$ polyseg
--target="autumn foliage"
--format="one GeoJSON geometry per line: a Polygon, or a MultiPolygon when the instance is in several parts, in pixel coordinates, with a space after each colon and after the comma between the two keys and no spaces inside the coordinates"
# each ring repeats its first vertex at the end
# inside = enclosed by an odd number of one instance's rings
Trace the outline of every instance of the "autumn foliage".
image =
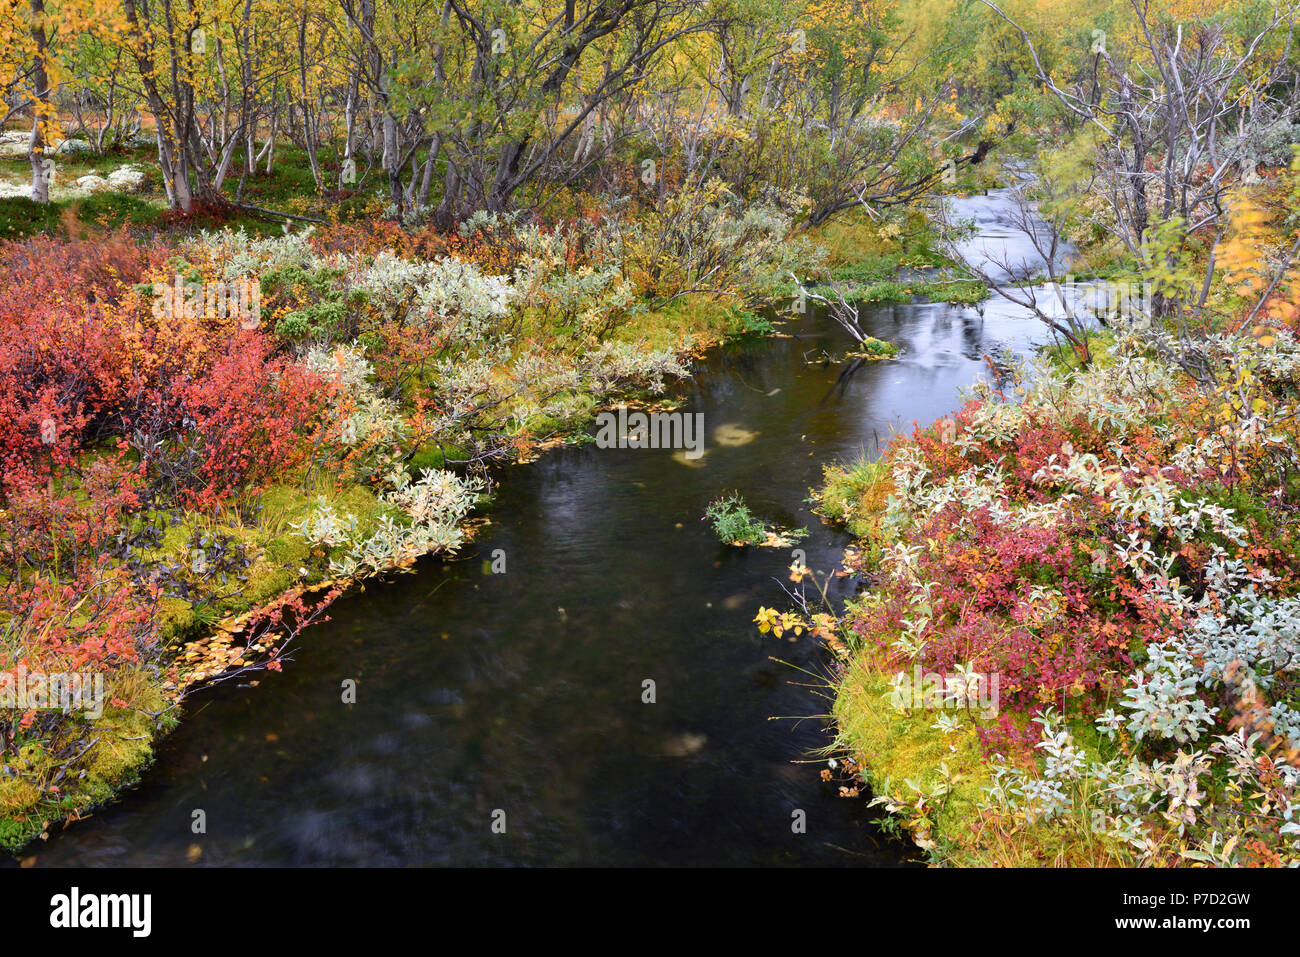
{"type": "MultiPolygon", "coordinates": [[[[157,557],[167,527],[185,513],[214,514],[284,476],[296,476],[335,423],[334,385],[274,347],[262,328],[245,328],[239,316],[160,314],[152,288],[185,267],[165,243],[146,245],[120,236],[91,242],[36,239],[0,245],[0,628],[5,654],[1,674],[94,673],[108,679],[110,717],[100,724],[57,710],[6,710],[0,721],[0,741],[7,753],[23,753],[15,793],[3,793],[5,807],[63,802],[67,783],[60,780],[74,761],[96,767],[98,748],[127,760],[113,728],[146,748],[154,730],[174,718],[161,687],[168,680],[172,699],[180,688],[162,653],[165,603],[186,592],[193,571],[157,557]]],[[[273,602],[255,616],[262,633],[282,628],[285,610],[273,602]]],[[[22,835],[41,822],[0,822],[22,835]]],[[[291,629],[316,614],[299,606],[291,629]]]]}

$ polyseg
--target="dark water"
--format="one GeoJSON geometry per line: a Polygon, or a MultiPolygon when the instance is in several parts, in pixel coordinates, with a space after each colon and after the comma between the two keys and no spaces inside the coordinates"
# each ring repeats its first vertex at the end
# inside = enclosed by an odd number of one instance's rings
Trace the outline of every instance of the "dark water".
{"type": "Polygon", "coordinates": [[[811,529],[802,546],[813,569],[833,568],[847,537],[819,523],[803,502],[826,462],[875,454],[893,428],[928,422],[957,406],[957,389],[988,373],[982,355],[1005,346],[1020,352],[1041,329],[995,299],[984,310],[923,304],[874,310],[863,322],[871,333],[906,347],[902,359],[858,366],[804,362],[848,343],[827,317],[814,314],[784,327],[791,337],[736,344],[714,352],[685,388],[686,410],[704,412],[708,454],[689,465],[659,449],[563,449],[503,473],[489,525],[460,562],[436,563],[337,603],[331,621],[304,634],[291,664],[252,687],[227,684],[196,694],[141,785],[110,807],[33,848],[37,865],[898,865],[914,857],[911,847],[881,834],[864,799],[841,799],[811,753],[826,745],[828,654],[808,637],[792,643],[758,635],[751,621],[760,604],[788,607],[779,585],[792,558],[788,550],[722,547],[699,516],[723,490],[739,490],[756,513],[773,522],[811,529]],[[506,554],[505,574],[486,574],[482,562],[498,548],[506,554]],[[340,684],[357,681],[357,704],[341,704],[340,684]],[[190,832],[195,808],[206,813],[207,834],[190,832]],[[655,681],[657,702],[641,703],[644,680],[655,681]],[[806,834],[791,831],[794,811],[806,812],[806,834]],[[505,811],[506,833],[491,830],[496,810],[505,811]]]}

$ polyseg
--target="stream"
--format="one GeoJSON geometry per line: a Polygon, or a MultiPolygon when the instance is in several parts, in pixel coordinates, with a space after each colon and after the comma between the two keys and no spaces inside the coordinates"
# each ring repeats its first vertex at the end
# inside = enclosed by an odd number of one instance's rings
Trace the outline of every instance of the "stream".
{"type": "MultiPolygon", "coordinates": [[[[804,501],[828,462],[876,455],[893,430],[931,421],[958,407],[958,389],[990,374],[983,354],[1024,353],[1047,338],[1042,326],[996,295],[981,308],[923,303],[863,309],[863,329],[905,349],[899,360],[858,363],[807,361],[852,345],[831,319],[813,310],[780,326],[783,337],[745,340],[712,350],[680,388],[684,412],[703,412],[707,452],[694,462],[668,450],[570,447],[501,472],[489,524],[455,561],[423,560],[414,574],[375,584],[334,604],[331,621],[304,632],[282,673],[261,673],[255,686],[223,683],[192,695],[180,726],[159,744],[156,762],[120,800],[29,849],[37,866],[270,865],[897,866],[919,856],[911,845],[881,833],[865,797],[841,799],[836,782],[822,782],[831,657],[815,639],[760,636],[752,622],[759,605],[789,607],[781,587],[792,559],[790,550],[722,546],[701,517],[709,501],[734,490],[768,523],[810,529],[800,546],[815,571],[834,568],[849,536],[820,522],[804,501]],[[356,680],[356,704],[341,703],[341,682],[356,680]],[[206,834],[190,830],[195,808],[206,815],[206,834]],[[497,548],[505,553],[504,573],[486,567],[497,548]],[[655,703],[642,703],[645,680],[655,682],[655,703]],[[801,809],[807,832],[791,827],[801,809]]],[[[981,242],[997,234],[998,193],[955,201],[981,224],[981,242]]],[[[839,600],[853,593],[851,580],[833,585],[839,600]]]]}

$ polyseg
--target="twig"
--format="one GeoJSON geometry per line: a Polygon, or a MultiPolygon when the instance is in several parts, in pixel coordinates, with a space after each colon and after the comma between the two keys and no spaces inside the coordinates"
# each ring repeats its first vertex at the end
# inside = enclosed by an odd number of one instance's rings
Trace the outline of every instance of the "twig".
{"type": "Polygon", "coordinates": [[[245,210],[283,218],[293,220],[322,224],[326,224],[326,220],[320,218],[307,216],[274,210],[252,204],[240,203],[235,203],[236,208],[245,210]]]}

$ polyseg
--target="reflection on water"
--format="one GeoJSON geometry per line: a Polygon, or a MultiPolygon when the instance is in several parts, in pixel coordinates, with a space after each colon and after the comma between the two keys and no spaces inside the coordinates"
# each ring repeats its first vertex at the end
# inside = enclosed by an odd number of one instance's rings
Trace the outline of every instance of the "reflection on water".
{"type": "Polygon", "coordinates": [[[722,490],[738,490],[765,520],[812,530],[803,547],[813,568],[831,568],[847,538],[820,524],[803,503],[826,461],[876,453],[893,429],[931,421],[955,408],[958,388],[986,374],[983,353],[1025,348],[1041,329],[994,299],[982,310],[924,304],[876,309],[864,318],[868,333],[904,346],[901,359],[856,366],[804,361],[850,345],[830,319],[814,313],[785,328],[790,337],[734,345],[716,352],[684,388],[688,411],[704,412],[708,454],[687,463],[668,450],[568,448],[504,473],[489,526],[461,562],[425,562],[416,573],[339,602],[332,621],[306,634],[291,665],[251,687],[228,684],[196,695],[141,785],[114,805],[36,848],[37,864],[138,865],[893,865],[913,857],[911,848],[881,836],[863,799],[842,800],[809,755],[827,744],[825,686],[797,669],[827,674],[827,655],[807,638],[792,643],[758,635],[750,622],[759,604],[780,605],[788,551],[722,547],[699,517],[722,490]],[[498,548],[506,554],[505,574],[485,574],[484,561],[498,548]],[[356,679],[358,703],[342,705],[340,683],[356,679]],[[191,813],[206,811],[207,834],[191,834],[191,813]],[[792,833],[792,812],[806,811],[807,834],[792,833]],[[492,833],[493,811],[505,811],[506,834],[492,833]],[[656,703],[641,702],[646,680],[654,681],[656,703]]]}
{"type": "MultiPolygon", "coordinates": [[[[1000,284],[1034,277],[1044,272],[1045,258],[1038,250],[1051,250],[1051,236],[1049,226],[1031,210],[1023,209],[1017,200],[1014,189],[1003,188],[989,191],[986,195],[948,197],[946,201],[947,215],[953,222],[974,221],[974,234],[956,244],[957,250],[965,259],[1000,284]]],[[[1062,242],[1055,258],[1058,272],[1063,272],[1073,251],[1070,245],[1062,242]]]]}

